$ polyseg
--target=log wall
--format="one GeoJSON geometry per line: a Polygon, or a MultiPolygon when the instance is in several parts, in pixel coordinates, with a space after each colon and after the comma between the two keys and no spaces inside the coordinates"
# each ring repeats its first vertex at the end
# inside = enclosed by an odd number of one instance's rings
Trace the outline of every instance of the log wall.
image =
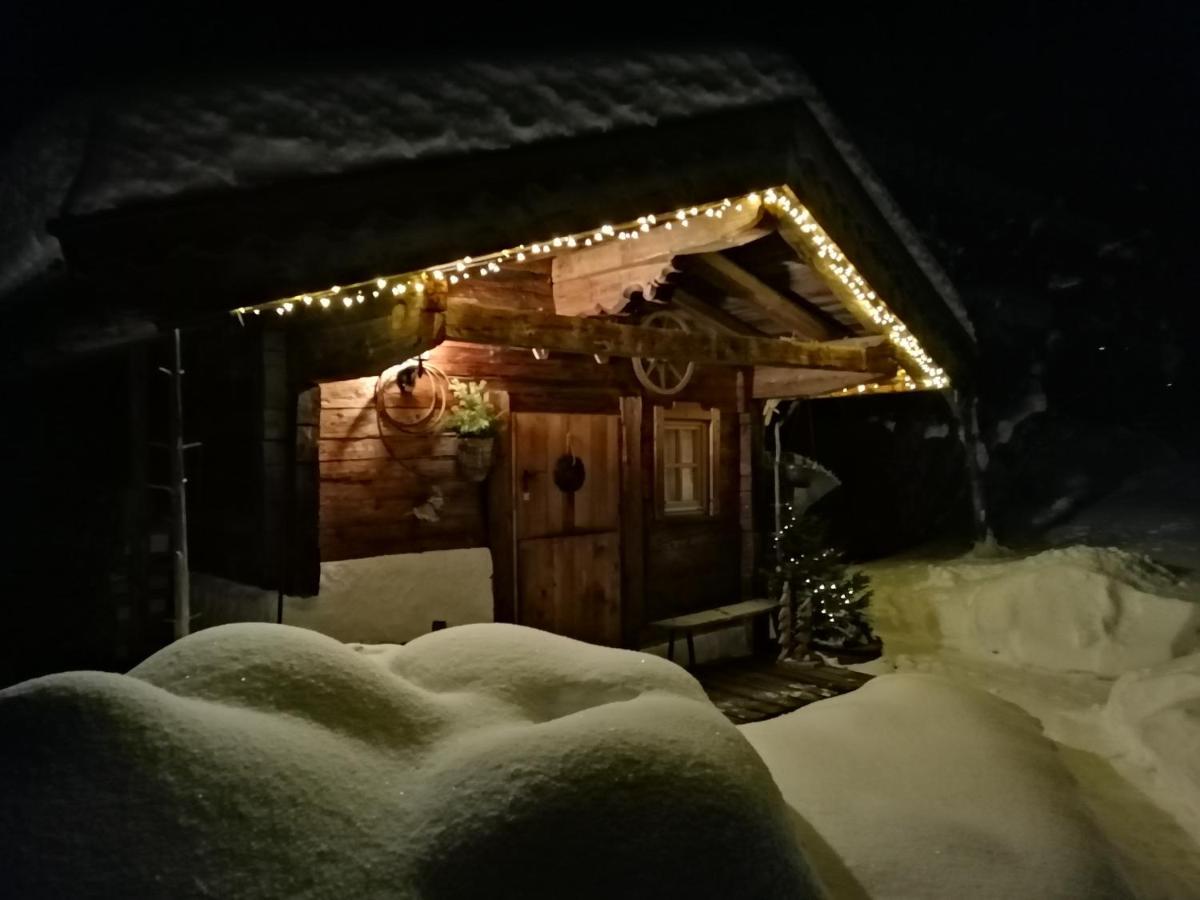
{"type": "MultiPolygon", "coordinates": [[[[319,466],[319,530],[322,561],[489,544],[487,491],[459,476],[455,462],[456,438],[451,435],[406,435],[379,421],[374,398],[377,375],[320,385],[319,466]],[[444,500],[436,523],[415,518],[411,510],[426,501],[436,485],[444,500]]],[[[740,597],[741,540],[739,530],[739,452],[737,371],[726,367],[699,368],[691,384],[676,398],[722,409],[717,479],[718,515],[712,518],[674,519],[657,516],[653,506],[654,463],[652,398],[644,395],[645,413],[641,418],[640,464],[644,489],[640,492],[642,533],[623,533],[623,541],[637,541],[643,556],[644,621],[733,602],[740,597]]],[[[643,395],[626,360],[598,363],[589,357],[556,355],[540,362],[523,350],[448,343],[429,353],[429,359],[451,377],[487,380],[489,389],[505,392],[512,411],[620,413],[619,397],[643,395]]]]}
{"type": "MultiPolygon", "coordinates": [[[[743,588],[743,552],[739,521],[741,494],[738,370],[731,367],[699,367],[688,387],[673,399],[721,409],[717,484],[719,514],[711,518],[663,518],[654,511],[653,406],[666,400],[646,395],[625,358],[599,363],[590,356],[556,353],[537,361],[529,350],[447,342],[426,356],[450,377],[486,380],[510,411],[622,414],[621,398],[642,397],[643,409],[633,420],[625,406],[625,422],[639,431],[637,453],[625,446],[621,457],[639,467],[641,490],[623,492],[623,507],[640,502],[640,516],[622,512],[623,591],[627,610],[637,621],[623,623],[627,642],[638,642],[643,622],[737,601],[743,588]],[[626,569],[637,574],[639,583],[631,586],[626,569]]],[[[505,498],[496,483],[484,487],[461,478],[455,464],[456,438],[449,435],[408,435],[381,422],[375,408],[376,373],[321,385],[318,439],[320,558],[325,561],[437,549],[491,545],[495,556],[506,541],[497,539],[503,514],[511,517],[511,497],[505,498]],[[412,510],[428,500],[435,486],[444,500],[437,521],[422,521],[412,510]]],[[[454,296],[470,296],[490,306],[543,311],[554,308],[546,272],[518,272],[491,280],[473,280],[455,287],[454,296]]],[[[385,407],[403,406],[399,395],[385,391],[385,407]]],[[[497,591],[498,602],[510,602],[497,591]]]]}

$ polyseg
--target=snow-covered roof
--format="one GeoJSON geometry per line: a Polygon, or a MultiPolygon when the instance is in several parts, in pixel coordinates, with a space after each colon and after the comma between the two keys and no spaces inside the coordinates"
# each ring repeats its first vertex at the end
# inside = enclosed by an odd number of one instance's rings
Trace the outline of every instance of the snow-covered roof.
{"type": "Polygon", "coordinates": [[[65,214],[77,215],[127,206],[155,198],[242,187],[381,165],[507,149],[553,139],[578,137],[799,97],[803,76],[784,58],[739,51],[717,54],[645,54],[636,57],[589,55],[540,61],[481,61],[373,71],[311,71],[281,72],[249,79],[234,77],[184,90],[164,88],[127,97],[104,114],[65,214]]]}
{"type": "Polygon", "coordinates": [[[10,214],[0,226],[0,294],[20,285],[59,254],[44,225],[56,217],[84,215],[194,193],[241,188],[392,163],[516,147],[550,139],[573,137],[798,97],[802,76],[786,59],[746,51],[646,54],[633,57],[594,54],[530,61],[495,60],[356,71],[301,68],[81,98],[49,113],[12,146],[0,170],[0,196],[10,214]]]}
{"type": "MultiPolygon", "coordinates": [[[[71,268],[92,275],[98,258],[126,268],[109,280],[123,285],[151,278],[155,267],[226,271],[226,280],[206,283],[202,290],[227,297],[222,307],[313,288],[314,259],[334,267],[322,277],[388,269],[379,263],[407,240],[429,208],[406,217],[399,203],[413,185],[395,188],[390,197],[365,180],[378,173],[498,156],[652,131],[768,109],[792,108],[815,122],[867,194],[940,300],[971,335],[954,290],[792,60],[769,50],[730,50],[436,62],[365,70],[314,68],[247,73],[92,97],[53,112],[13,148],[0,176],[0,192],[12,213],[0,232],[0,296],[35,277],[63,253],[44,225],[59,219],[64,243],[93,241],[89,253],[68,249],[71,268]],[[198,202],[225,222],[175,233],[163,225],[162,210],[198,202]],[[114,232],[114,216],[127,225],[138,216],[165,244],[151,247],[142,236],[93,240],[98,231],[114,232]],[[330,234],[361,246],[331,260],[330,234]],[[247,280],[250,265],[227,264],[236,255],[252,259],[260,271],[247,280]],[[358,188],[330,187],[330,179],[357,178],[358,188]],[[350,219],[335,219],[351,201],[359,207],[350,219]],[[145,247],[145,261],[132,260],[131,247],[145,247]],[[278,213],[273,220],[258,215],[268,205],[278,213]],[[379,210],[358,214],[378,199],[379,210]],[[185,264],[179,254],[199,253],[185,264]],[[311,216],[311,227],[295,222],[311,216]]],[[[680,182],[672,198],[691,203],[783,181],[795,163],[789,122],[763,122],[728,138],[719,128],[694,130],[691,151],[645,142],[595,154],[608,168],[629,173],[627,197],[667,196],[666,181],[680,182]],[[690,189],[717,191],[714,197],[690,195],[681,156],[689,152],[705,177],[693,177],[690,189]],[[739,169],[728,160],[739,154],[750,161],[739,169]]],[[[528,204],[526,219],[570,221],[570,212],[588,204],[571,199],[572,153],[536,159],[562,190],[525,175],[507,196],[493,176],[477,179],[478,205],[468,210],[457,196],[451,211],[465,218],[509,217],[517,204],[528,204]]],[[[577,181],[600,198],[612,197],[581,168],[577,181]]],[[[459,223],[460,254],[489,248],[470,246],[459,223]]],[[[853,253],[853,234],[838,238],[853,253]]],[[[455,180],[452,170],[441,169],[436,177],[455,180]]]]}

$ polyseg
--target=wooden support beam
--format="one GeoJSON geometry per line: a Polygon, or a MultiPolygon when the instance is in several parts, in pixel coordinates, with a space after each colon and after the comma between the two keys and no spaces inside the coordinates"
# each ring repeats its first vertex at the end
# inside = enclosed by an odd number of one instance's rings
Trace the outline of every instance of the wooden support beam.
{"type": "Polygon", "coordinates": [[[516,488],[513,437],[511,429],[510,398],[506,391],[492,391],[493,403],[502,415],[500,428],[495,440],[495,463],[486,484],[488,533],[489,546],[493,564],[493,617],[496,622],[516,622],[517,562],[514,498],[516,488]]]}
{"type": "Polygon", "coordinates": [[[753,583],[756,560],[753,500],[753,461],[752,432],[755,416],[750,390],[750,379],[747,372],[738,370],[736,380],[738,435],[738,500],[740,536],[739,569],[739,591],[741,600],[750,600],[753,595],[753,583]]]}
{"type": "Polygon", "coordinates": [[[805,309],[720,253],[705,253],[693,257],[697,272],[732,295],[749,301],[799,336],[818,341],[829,340],[839,336],[835,328],[821,317],[805,309]]]}
{"type": "Polygon", "coordinates": [[[882,375],[867,373],[767,366],[754,368],[752,394],[753,399],[791,398],[817,396],[861,384],[883,379],[882,375]]]}
{"type": "Polygon", "coordinates": [[[715,330],[723,334],[759,337],[765,336],[758,329],[720,308],[704,301],[676,287],[671,299],[671,305],[678,307],[686,314],[715,330]]]}
{"type": "Polygon", "coordinates": [[[881,374],[895,371],[890,347],[845,347],[767,337],[752,337],[676,331],[624,324],[604,320],[525,311],[520,312],[451,301],[444,314],[443,339],[593,355],[597,352],[622,357],[637,357],[715,365],[764,365],[881,374]]]}
{"type": "Polygon", "coordinates": [[[643,402],[641,396],[628,396],[620,398],[621,431],[621,501],[620,510],[622,530],[621,549],[621,567],[622,589],[621,616],[624,647],[637,650],[642,628],[645,623],[645,542],[644,509],[645,487],[643,475],[642,441],[643,427],[643,402]]]}

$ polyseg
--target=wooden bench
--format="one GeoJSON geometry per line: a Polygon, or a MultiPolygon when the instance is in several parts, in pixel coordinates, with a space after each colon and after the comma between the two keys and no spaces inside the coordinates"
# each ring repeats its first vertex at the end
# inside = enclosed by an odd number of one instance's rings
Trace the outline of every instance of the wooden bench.
{"type": "Polygon", "coordinates": [[[749,600],[730,605],[650,622],[651,627],[667,633],[668,637],[667,658],[673,661],[675,638],[678,633],[685,634],[688,650],[688,669],[695,666],[694,634],[715,630],[761,617],[773,616],[781,605],[777,602],[768,600],[749,600]]]}

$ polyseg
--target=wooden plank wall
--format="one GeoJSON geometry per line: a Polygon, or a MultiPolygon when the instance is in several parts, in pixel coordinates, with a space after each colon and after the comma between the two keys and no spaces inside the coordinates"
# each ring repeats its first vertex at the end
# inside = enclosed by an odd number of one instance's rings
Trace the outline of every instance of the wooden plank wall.
{"type": "Polygon", "coordinates": [[[374,400],[376,376],[322,384],[318,449],[319,469],[319,542],[322,561],[482,545],[486,543],[480,487],[459,476],[455,459],[456,438],[445,435],[413,436],[380,423],[374,400]],[[414,509],[430,500],[436,488],[444,499],[436,521],[424,521],[414,516],[414,509]]]}
{"type": "Polygon", "coordinates": [[[617,646],[621,643],[620,566],[620,537],[615,531],[597,534],[576,535],[521,541],[519,551],[520,586],[524,624],[583,640],[617,646]]]}
{"type": "Polygon", "coordinates": [[[513,422],[515,454],[517,462],[517,491],[522,494],[517,501],[519,539],[539,538],[578,530],[595,532],[619,530],[620,469],[619,448],[619,420],[616,416],[554,413],[541,414],[526,412],[517,414],[513,422]],[[582,486],[573,493],[564,493],[555,486],[553,479],[555,464],[566,448],[569,434],[572,449],[585,463],[585,477],[582,486]],[[521,484],[524,470],[534,473],[528,486],[521,484]],[[528,500],[522,495],[528,489],[528,500]]]}
{"type": "MultiPolygon", "coordinates": [[[[711,518],[676,518],[659,516],[653,508],[653,491],[646,491],[644,525],[646,538],[645,555],[644,622],[736,602],[741,596],[741,535],[739,523],[740,489],[739,455],[740,443],[736,368],[727,367],[700,368],[687,388],[679,394],[677,400],[698,402],[721,410],[717,480],[718,514],[711,518]]],[[[643,419],[643,482],[648,485],[654,484],[653,416],[649,409],[643,419]]]]}
{"type": "MultiPolygon", "coordinates": [[[[485,489],[460,479],[454,459],[455,440],[451,435],[409,436],[380,425],[374,406],[375,376],[322,384],[318,455],[320,462],[320,541],[322,561],[488,544],[485,489]],[[426,500],[433,485],[439,486],[445,501],[438,522],[423,522],[411,516],[412,507],[426,500]]],[[[736,601],[740,597],[739,468],[737,373],[733,368],[703,367],[677,399],[715,405],[722,410],[718,483],[719,515],[713,519],[684,521],[657,517],[652,506],[653,491],[642,490],[646,620],[736,601]]],[[[431,352],[430,359],[450,376],[486,380],[491,389],[507,392],[511,410],[530,411],[619,413],[619,397],[641,395],[627,360],[614,360],[601,364],[588,357],[556,355],[539,362],[528,351],[448,343],[431,352]]],[[[644,486],[654,484],[653,430],[650,398],[644,398],[647,408],[641,423],[640,461],[644,486]]]]}
{"type": "MultiPolygon", "coordinates": [[[[739,510],[744,500],[744,473],[739,470],[739,454],[743,446],[736,368],[700,366],[688,387],[673,399],[717,407],[722,411],[718,481],[719,515],[710,520],[660,518],[654,510],[653,404],[666,401],[645,395],[626,359],[600,363],[584,355],[552,354],[548,360],[536,361],[528,350],[450,343],[437,347],[427,357],[451,377],[487,380],[490,389],[505,392],[505,402],[513,412],[622,413],[621,398],[642,397],[641,415],[626,406],[625,425],[641,429],[636,452],[626,446],[621,454],[640,467],[637,491],[622,485],[625,505],[641,498],[640,516],[622,512],[623,538],[640,518],[641,534],[632,528],[637,547],[622,546],[622,559],[637,563],[625,572],[627,612],[639,621],[624,622],[627,643],[638,643],[643,622],[737,601],[746,587],[739,510]],[[631,586],[627,579],[641,571],[638,586],[631,586]]],[[[457,475],[453,436],[413,437],[380,428],[373,404],[375,380],[373,376],[322,384],[318,449],[321,560],[330,560],[455,547],[497,545],[494,537],[498,488],[467,483],[457,475]],[[411,516],[412,507],[426,499],[433,484],[441,489],[445,502],[438,522],[423,522],[411,516]]],[[[547,273],[535,269],[457,284],[453,294],[508,308],[549,311],[554,306],[547,273]]]]}
{"type": "MultiPolygon", "coordinates": [[[[488,544],[486,487],[466,481],[458,473],[455,459],[456,439],[451,435],[410,436],[379,421],[374,400],[377,375],[322,384],[318,452],[320,467],[320,544],[322,561],[488,544]],[[436,485],[445,500],[437,522],[420,521],[411,514],[413,507],[427,500],[436,485]]],[[[537,362],[528,351],[448,343],[429,353],[429,360],[451,377],[487,380],[489,389],[505,393],[512,409],[563,412],[616,412],[621,386],[618,363],[599,364],[587,357],[559,357],[537,362]]],[[[384,392],[388,408],[399,408],[400,400],[391,392],[384,392]]]]}

